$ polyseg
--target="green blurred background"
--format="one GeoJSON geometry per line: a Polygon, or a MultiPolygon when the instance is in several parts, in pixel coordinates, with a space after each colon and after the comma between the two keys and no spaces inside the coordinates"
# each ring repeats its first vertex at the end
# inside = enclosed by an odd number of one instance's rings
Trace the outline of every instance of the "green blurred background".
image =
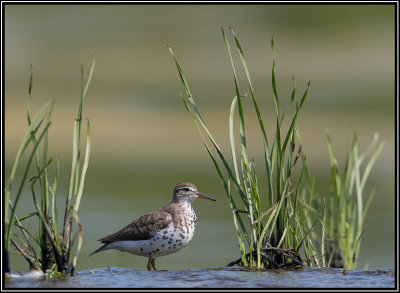
{"type": "MultiPolygon", "coordinates": [[[[339,166],[344,167],[346,151],[354,131],[358,133],[360,151],[364,151],[377,131],[386,145],[371,175],[370,187],[375,187],[376,194],[365,224],[359,268],[394,268],[394,21],[395,5],[135,5],[5,5],[5,98],[4,125],[5,179],[9,176],[10,166],[26,128],[26,102],[30,65],[34,67],[32,110],[37,111],[43,103],[51,98],[56,98],[50,133],[50,156],[61,155],[61,169],[58,198],[59,206],[64,204],[71,159],[73,120],[80,96],[80,65],[84,64],[87,75],[91,62],[91,53],[96,57],[95,73],[84,105],[84,116],[90,118],[92,129],[92,153],[80,210],[81,220],[84,226],[84,240],[77,270],[111,266],[145,269],[147,259],[114,251],[107,251],[88,258],[88,254],[99,246],[96,240],[121,228],[137,217],[170,202],[174,185],[182,181],[192,181],[204,193],[217,198],[217,203],[197,200],[194,205],[199,219],[197,232],[191,244],[181,252],[160,258],[157,262],[159,269],[178,269],[223,266],[240,255],[226,195],[194,124],[184,108],[179,93],[183,91],[175,65],[166,45],[171,46],[182,66],[198,105],[214,136],[224,150],[229,152],[228,119],[230,104],[235,93],[231,67],[219,26],[232,27],[243,45],[258,101],[270,135],[274,133],[274,109],[271,85],[272,58],[270,40],[274,38],[278,89],[283,105],[291,94],[292,75],[296,78],[298,95],[306,89],[307,81],[312,80],[309,96],[300,114],[298,124],[310,171],[316,177],[318,194],[326,194],[329,189],[329,164],[325,129],[329,129],[339,166]]],[[[250,156],[263,161],[262,146],[251,100],[245,100],[250,156]]],[[[31,196],[27,191],[21,203],[19,216],[33,208],[31,196]]],[[[21,257],[13,256],[11,262],[12,269],[28,270],[27,265],[21,257]]],[[[248,91],[243,82],[242,91],[248,91]]],[[[240,69],[241,82],[244,76],[240,69]]]]}

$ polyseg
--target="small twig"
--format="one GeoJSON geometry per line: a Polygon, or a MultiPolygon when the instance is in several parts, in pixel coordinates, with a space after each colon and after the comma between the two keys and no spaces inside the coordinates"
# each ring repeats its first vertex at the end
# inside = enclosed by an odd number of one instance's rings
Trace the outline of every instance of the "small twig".
{"type": "Polygon", "coordinates": [[[301,241],[296,251],[298,253],[305,239],[311,231],[319,219],[317,219],[310,228],[305,235],[301,241]]]}
{"type": "Polygon", "coordinates": [[[255,228],[256,224],[260,221],[269,213],[277,206],[277,203],[276,203],[272,206],[266,211],[261,214],[259,218],[257,218],[252,226],[252,231],[255,228]]]}
{"type": "Polygon", "coordinates": [[[267,259],[270,264],[272,264],[273,268],[275,269],[279,269],[280,266],[279,265],[275,260],[266,253],[263,251],[260,253],[267,259]]]}
{"type": "Polygon", "coordinates": [[[26,235],[26,233],[39,245],[40,245],[39,241],[34,237],[32,233],[20,224],[16,223],[14,225],[20,228],[24,235],[26,239],[28,244],[27,246],[32,253],[35,257],[36,259],[38,258],[35,250],[32,244],[29,239],[26,235]]]}
{"type": "Polygon", "coordinates": [[[227,264],[227,267],[230,267],[236,265],[240,265],[242,263],[242,259],[240,257],[238,260],[230,262],[231,263],[227,264]]]}
{"type": "Polygon", "coordinates": [[[302,261],[299,255],[296,250],[292,249],[285,249],[273,247],[268,247],[270,248],[265,248],[260,250],[264,252],[271,251],[278,251],[282,253],[286,256],[293,260],[294,261],[300,263],[298,264],[302,264],[302,261]]]}
{"type": "Polygon", "coordinates": [[[298,149],[298,151],[295,157],[295,159],[290,168],[288,174],[288,178],[292,177],[291,176],[292,171],[294,168],[297,162],[297,161],[301,155],[302,151],[302,145],[300,145],[298,149]]]}

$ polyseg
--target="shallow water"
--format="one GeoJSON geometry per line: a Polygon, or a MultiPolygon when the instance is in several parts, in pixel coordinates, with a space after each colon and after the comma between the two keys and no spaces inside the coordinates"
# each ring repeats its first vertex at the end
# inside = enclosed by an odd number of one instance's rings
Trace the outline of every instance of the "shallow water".
{"type": "Polygon", "coordinates": [[[213,268],[173,271],[148,272],[114,267],[103,268],[76,272],[74,276],[52,278],[42,274],[28,273],[21,274],[13,273],[10,278],[5,279],[5,288],[174,288],[178,287],[209,288],[234,288],[238,287],[249,288],[395,288],[395,275],[394,270],[382,270],[348,271],[344,275],[342,269],[328,268],[304,268],[300,270],[292,271],[279,270],[275,271],[246,271],[239,268],[213,268]]]}

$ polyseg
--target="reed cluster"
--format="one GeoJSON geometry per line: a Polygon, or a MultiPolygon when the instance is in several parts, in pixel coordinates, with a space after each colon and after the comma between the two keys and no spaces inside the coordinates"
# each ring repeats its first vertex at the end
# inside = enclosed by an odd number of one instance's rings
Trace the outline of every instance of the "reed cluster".
{"type": "Polygon", "coordinates": [[[84,79],[83,64],[81,68],[81,93],[79,105],[73,123],[73,146],[71,170],[64,212],[64,219],[60,219],[57,213],[57,206],[60,200],[57,191],[57,187],[60,165],[60,155],[58,155],[53,181],[49,179],[50,168],[54,160],[48,155],[49,149],[48,139],[52,113],[54,105],[54,99],[47,101],[33,117],[30,110],[30,104],[33,82],[33,70],[31,70],[28,92],[27,119],[28,127],[23,138],[15,159],[4,191],[5,203],[4,215],[5,225],[4,251],[5,255],[5,271],[10,273],[9,253],[16,253],[22,255],[29,264],[31,270],[37,270],[70,273],[74,271],[83,240],[83,230],[78,213],[79,206],[82,196],[86,172],[88,167],[91,147],[90,124],[88,119],[86,125],[86,143],[85,154],[81,157],[81,137],[83,117],[83,104],[93,73],[95,62],[93,58],[93,60],[88,79],[85,84],[84,79]],[[33,211],[25,215],[19,216],[17,212],[21,195],[30,194],[24,191],[29,188],[32,196],[33,206],[33,211]],[[30,231],[23,222],[33,217],[39,218],[38,231],[30,231]],[[19,167],[23,168],[23,176],[18,181],[15,175],[19,167]],[[15,249],[11,251],[11,245],[15,249]]]}
{"type": "MultiPolygon", "coordinates": [[[[279,97],[275,73],[274,42],[272,38],[271,45],[273,59],[271,77],[275,114],[274,136],[267,137],[266,128],[257,100],[242,46],[234,31],[230,28],[246,79],[246,85],[250,94],[244,95],[240,86],[230,43],[223,27],[220,28],[232,68],[234,85],[236,94],[231,103],[229,117],[229,133],[231,150],[229,154],[223,152],[209,130],[199,110],[182,69],[171,48],[168,46],[176,65],[180,79],[185,90],[185,96],[181,95],[185,107],[195,123],[224,188],[231,210],[240,250],[241,258],[230,263],[257,268],[277,268],[300,267],[306,264],[310,265],[325,266],[329,264],[326,260],[327,250],[325,244],[328,239],[332,239],[341,233],[349,236],[345,241],[351,242],[351,249],[343,240],[337,248],[345,255],[345,264],[349,261],[347,255],[359,250],[362,225],[367,209],[362,210],[363,203],[361,199],[366,180],[380,149],[375,154],[361,180],[359,176],[359,168],[363,158],[357,157],[357,150],[351,149],[350,163],[345,171],[346,183],[356,187],[357,201],[357,212],[362,217],[354,216],[353,206],[343,206],[343,198],[347,205],[351,204],[346,199],[346,192],[338,189],[333,190],[338,199],[337,193],[342,194],[342,201],[333,204],[334,197],[328,201],[323,197],[315,197],[314,180],[308,170],[303,148],[298,139],[296,122],[307,97],[310,86],[310,80],[300,97],[296,92],[296,83],[293,77],[293,87],[288,104],[284,110],[279,97]],[[263,143],[264,161],[257,164],[262,166],[266,173],[266,181],[260,181],[256,169],[256,161],[248,153],[245,119],[244,102],[249,101],[249,95],[257,118],[263,143]],[[238,116],[240,144],[240,158],[236,151],[234,119],[236,111],[238,116]],[[335,216],[337,212],[340,208],[339,214],[347,213],[349,217],[342,217],[344,227],[349,227],[346,231],[334,229],[338,220],[335,216]],[[320,234],[315,230],[316,224],[320,225],[320,234]],[[266,185],[265,192],[261,191],[262,184],[266,185]],[[355,233],[354,239],[349,237],[355,233]]],[[[337,185],[339,175],[332,165],[332,177],[337,185]]]]}
{"type": "MultiPolygon", "coordinates": [[[[374,196],[374,189],[366,193],[368,178],[372,169],[378,158],[384,146],[384,142],[378,143],[378,134],[376,133],[371,143],[364,153],[359,154],[359,148],[356,133],[353,138],[348,148],[346,160],[343,168],[341,168],[333,152],[332,142],[329,133],[327,133],[327,144],[329,153],[330,171],[330,183],[329,190],[325,195],[319,196],[315,196],[314,188],[308,189],[309,200],[305,207],[309,212],[308,223],[310,223],[310,217],[318,218],[322,227],[322,232],[320,236],[313,232],[311,233],[311,237],[314,243],[318,243],[319,247],[314,254],[321,257],[318,259],[314,257],[314,263],[319,266],[338,267],[344,267],[347,269],[355,269],[357,266],[366,216],[374,196]]],[[[313,182],[308,185],[313,187],[313,182]]]]}

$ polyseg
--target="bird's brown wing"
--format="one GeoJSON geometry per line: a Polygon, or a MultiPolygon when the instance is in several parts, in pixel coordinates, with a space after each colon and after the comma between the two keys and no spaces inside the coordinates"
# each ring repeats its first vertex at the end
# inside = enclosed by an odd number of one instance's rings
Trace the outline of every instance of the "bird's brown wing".
{"type": "Polygon", "coordinates": [[[107,236],[98,240],[102,243],[109,243],[115,241],[142,240],[146,240],[152,237],[154,233],[167,227],[172,221],[172,217],[169,213],[162,211],[157,210],[153,212],[142,216],[135,220],[131,223],[117,232],[107,236]]]}

